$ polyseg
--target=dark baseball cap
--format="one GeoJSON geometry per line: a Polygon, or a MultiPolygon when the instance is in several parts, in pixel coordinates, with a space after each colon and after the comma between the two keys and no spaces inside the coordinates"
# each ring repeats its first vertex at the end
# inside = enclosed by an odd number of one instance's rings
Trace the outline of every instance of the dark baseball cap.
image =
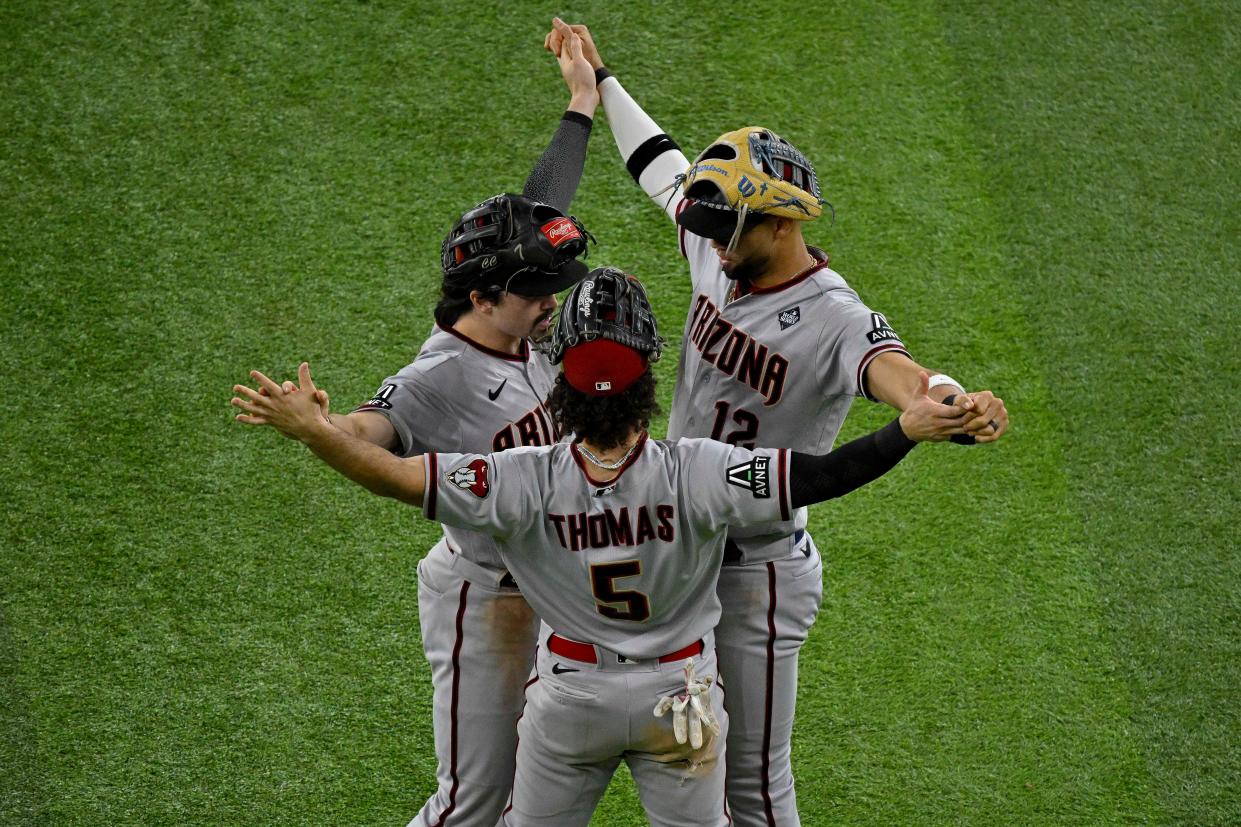
{"type": "MultiPolygon", "coordinates": [[[[677,224],[688,232],[725,244],[731,239],[736,229],[738,212],[726,206],[716,204],[706,200],[688,199],[689,203],[676,217],[677,224]]],[[[756,213],[748,215],[745,220],[745,232],[765,221],[767,216],[756,213]]]]}
{"type": "Polygon", "coordinates": [[[588,266],[579,260],[574,259],[563,262],[556,271],[542,271],[528,270],[515,273],[511,276],[504,288],[506,292],[525,297],[541,297],[556,294],[568,289],[582,280],[588,274],[588,266]]]}

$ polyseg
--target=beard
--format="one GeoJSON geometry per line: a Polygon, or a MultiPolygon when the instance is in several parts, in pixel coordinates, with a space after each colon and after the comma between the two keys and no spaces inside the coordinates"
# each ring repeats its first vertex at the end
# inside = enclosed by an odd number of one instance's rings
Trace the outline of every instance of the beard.
{"type": "Polygon", "coordinates": [[[768,256],[752,256],[739,261],[734,264],[722,266],[723,273],[729,279],[735,281],[751,282],[765,272],[771,260],[768,256]]]}

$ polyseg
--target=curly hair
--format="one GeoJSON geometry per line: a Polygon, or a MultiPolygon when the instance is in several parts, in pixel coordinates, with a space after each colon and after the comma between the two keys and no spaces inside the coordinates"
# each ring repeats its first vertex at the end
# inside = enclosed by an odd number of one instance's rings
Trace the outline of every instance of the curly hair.
{"type": "Polygon", "coordinates": [[[605,450],[620,446],[634,429],[647,429],[652,418],[661,412],[655,395],[656,380],[652,372],[648,370],[626,390],[613,396],[594,396],[585,394],[569,385],[562,373],[557,376],[555,385],[547,398],[547,407],[563,433],[575,433],[577,438],[589,441],[592,445],[605,450]]]}

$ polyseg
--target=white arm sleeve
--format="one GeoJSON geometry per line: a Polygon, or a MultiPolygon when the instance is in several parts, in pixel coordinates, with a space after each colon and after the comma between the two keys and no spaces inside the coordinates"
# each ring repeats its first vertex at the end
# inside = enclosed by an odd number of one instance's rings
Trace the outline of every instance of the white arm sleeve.
{"type": "Polygon", "coordinates": [[[669,138],[633,99],[615,77],[609,76],[598,86],[604,110],[619,152],[631,175],[653,201],[673,220],[683,196],[680,190],[667,189],[679,175],[687,171],[689,163],[677,144],[669,138]]]}

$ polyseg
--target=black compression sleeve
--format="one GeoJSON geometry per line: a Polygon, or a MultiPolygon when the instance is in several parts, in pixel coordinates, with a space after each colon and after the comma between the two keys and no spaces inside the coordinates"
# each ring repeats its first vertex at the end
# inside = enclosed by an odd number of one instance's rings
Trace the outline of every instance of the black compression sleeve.
{"type": "Polygon", "coordinates": [[[567,214],[583,173],[588,141],[593,125],[592,118],[577,112],[567,111],[562,118],[547,148],[537,161],[523,189],[524,195],[550,205],[567,214]]]}
{"type": "Polygon", "coordinates": [[[824,455],[812,455],[792,451],[789,470],[791,503],[795,508],[842,496],[881,476],[897,464],[917,443],[907,438],[901,429],[898,418],[880,430],[854,440],[824,455]]]}

